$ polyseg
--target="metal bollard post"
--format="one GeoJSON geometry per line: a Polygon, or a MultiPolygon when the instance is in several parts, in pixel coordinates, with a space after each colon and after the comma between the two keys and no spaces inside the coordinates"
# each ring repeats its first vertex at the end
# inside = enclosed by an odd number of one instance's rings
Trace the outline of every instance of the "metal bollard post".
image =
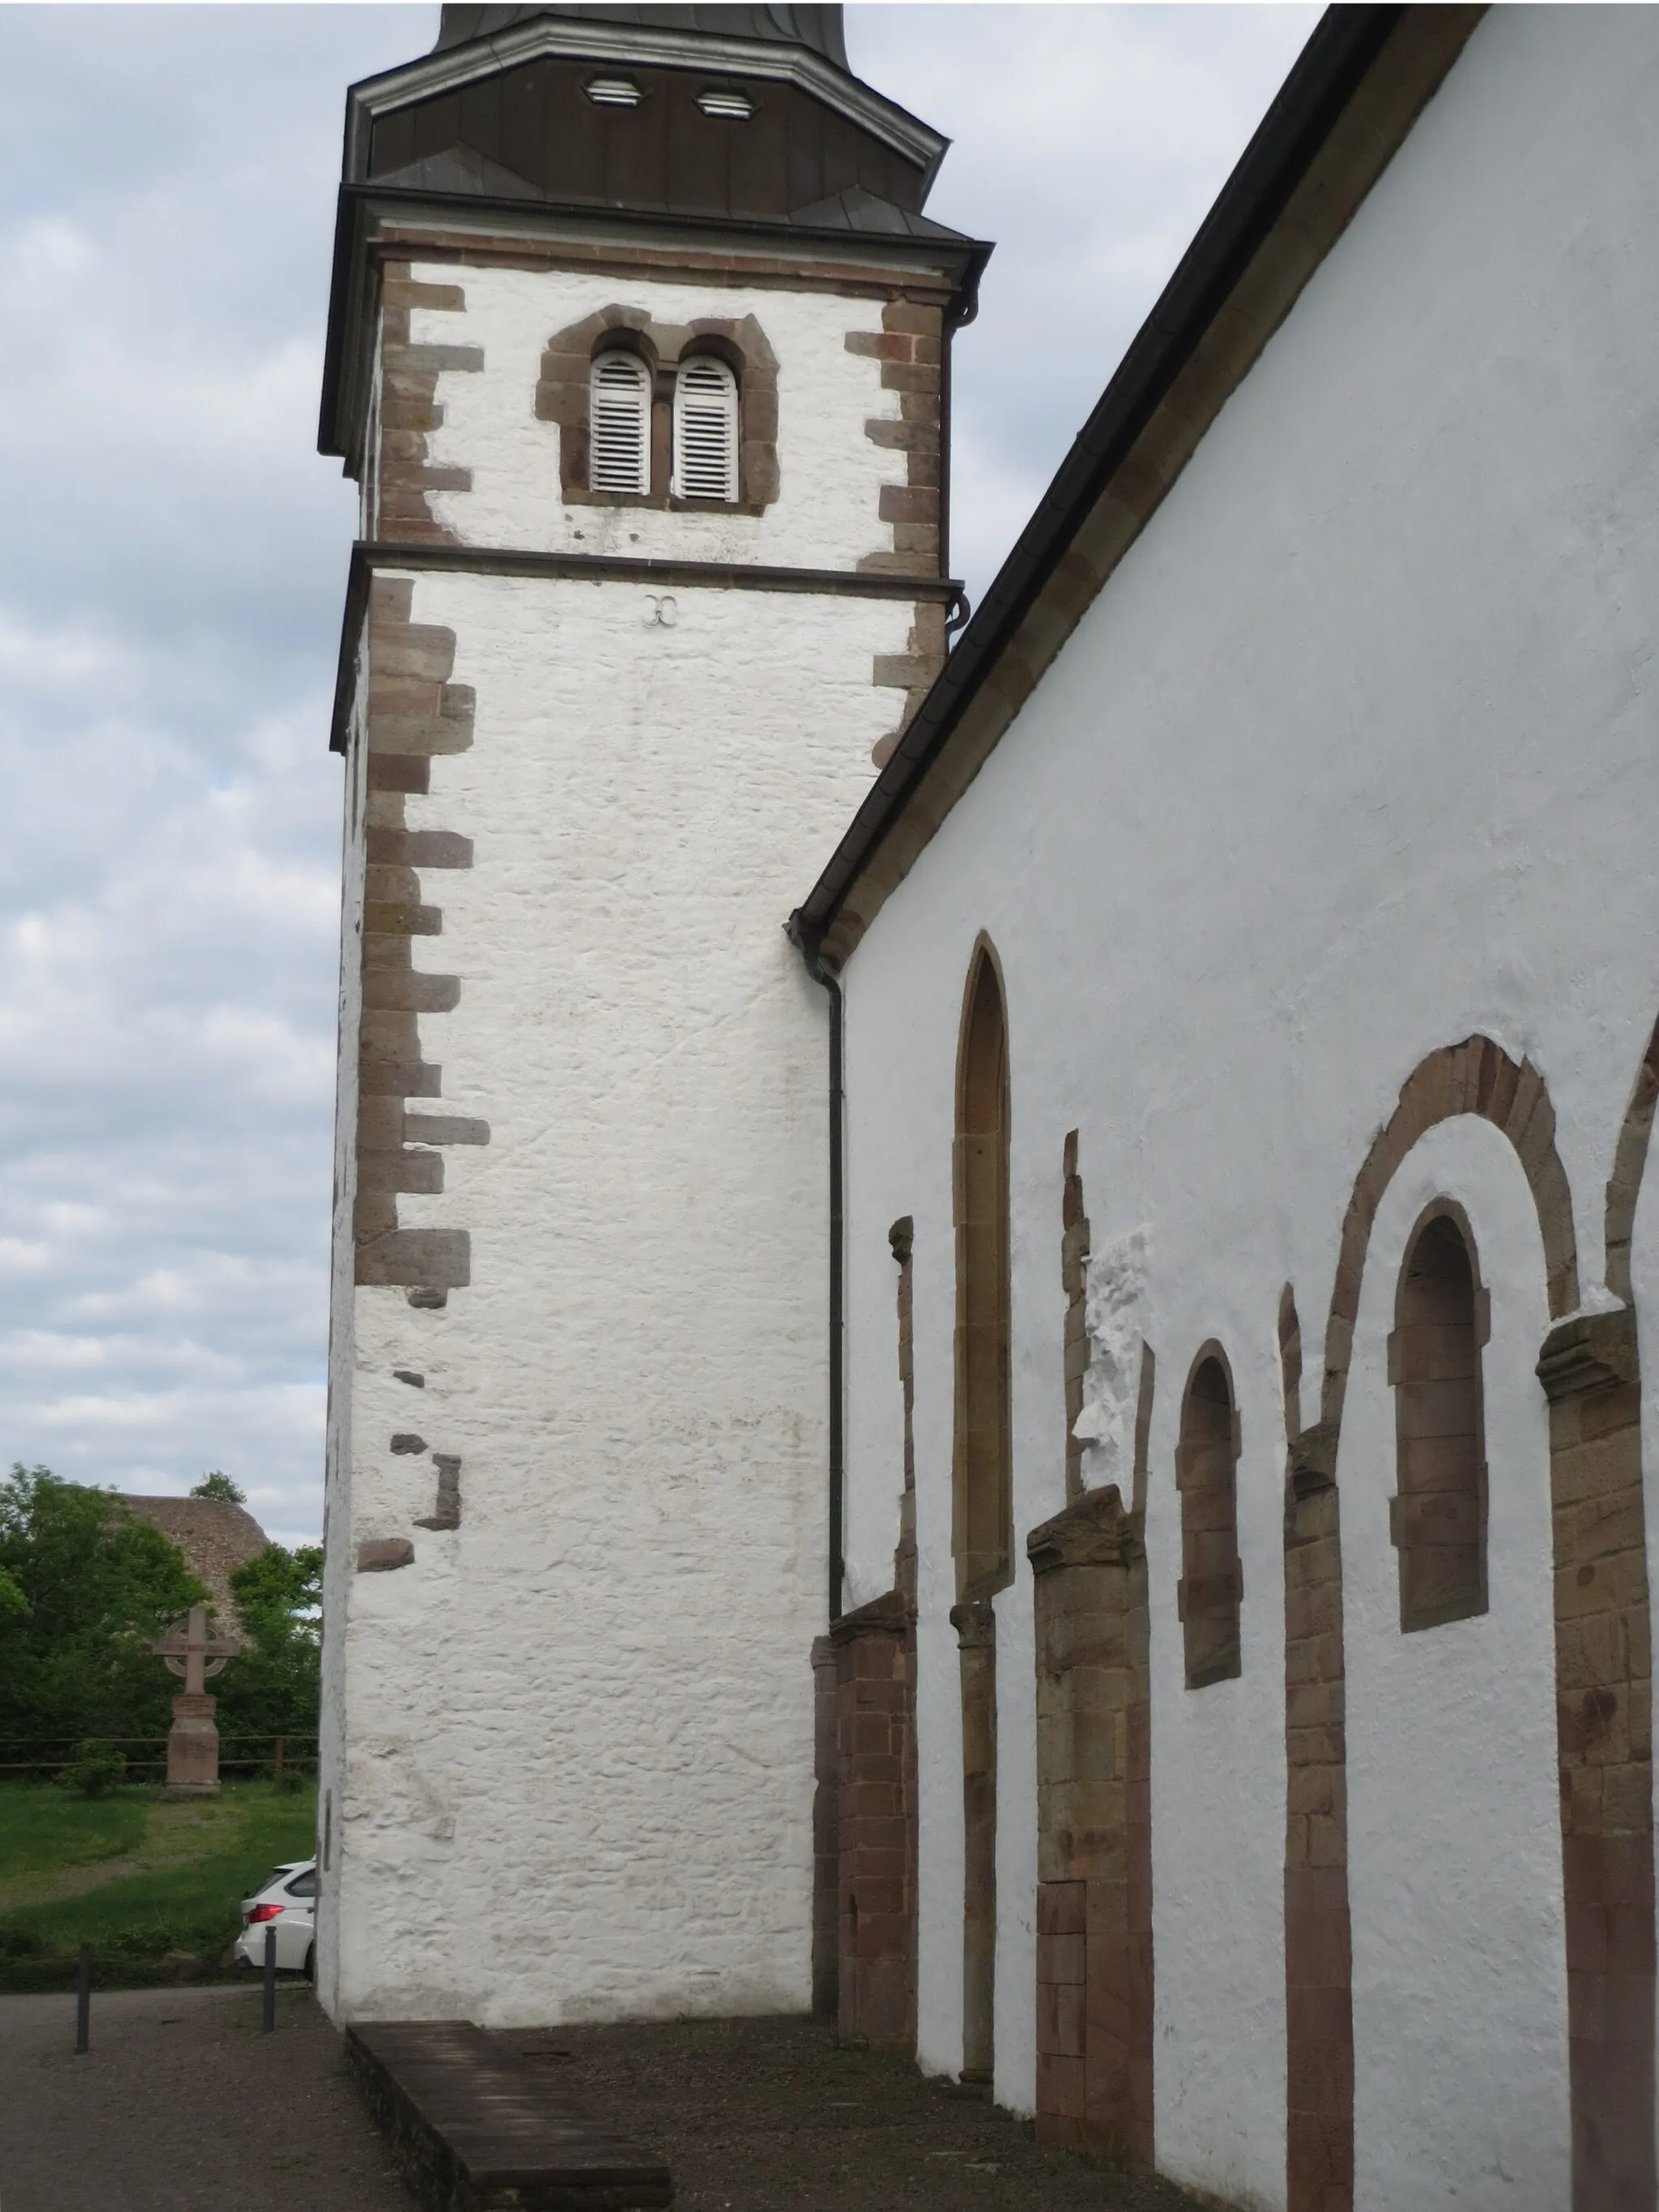
{"type": "Polygon", "coordinates": [[[89,2049],[89,2025],[91,1981],[91,1956],[89,1944],[84,1942],[79,1946],[76,1991],[76,2038],[75,2048],[76,2055],[86,2054],[89,2049]]]}
{"type": "Polygon", "coordinates": [[[276,2008],[276,1930],[274,1925],[267,1924],[264,1934],[262,2033],[274,2032],[276,2008]]]}

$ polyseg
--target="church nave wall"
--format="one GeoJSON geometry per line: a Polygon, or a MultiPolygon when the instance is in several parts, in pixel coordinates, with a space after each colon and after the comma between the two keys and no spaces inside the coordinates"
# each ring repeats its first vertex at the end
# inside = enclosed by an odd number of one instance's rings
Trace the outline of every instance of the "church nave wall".
{"type": "MultiPolygon", "coordinates": [[[[1148,1593],[1155,2155],[1176,2176],[1244,2202],[1310,2212],[1534,2193],[1550,2212],[1650,2203],[1653,2100],[1648,1542],[1659,1518],[1634,1456],[1635,1366],[1624,1265],[1647,1332],[1651,1198],[1635,1202],[1653,1084],[1630,1105],[1659,1002],[1659,907],[1640,830],[1656,802],[1644,617],[1659,588],[1659,470],[1638,417],[1659,283],[1632,245],[1659,217],[1640,105],[1659,80],[1652,17],[1492,10],[1164,501],[942,821],[899,825],[915,852],[848,957],[848,1603],[889,1586],[898,1489],[885,1226],[914,1217],[920,1809],[919,2050],[930,2068],[960,2064],[961,1738],[947,1636],[953,1285],[950,1169],[956,1017],[976,941],[990,937],[1005,978],[1009,1041],[1014,1519],[1022,1540],[1113,1485],[1134,1498],[1129,1376],[1143,1343],[1157,1354],[1142,1529],[1148,1593]],[[1388,1379],[1401,1263],[1425,1207],[1461,1206],[1492,1330],[1481,1351],[1488,1602],[1401,1629],[1396,1424],[1419,1413],[1388,1379]],[[1187,1687],[1178,1458],[1183,1382],[1206,1342],[1224,1348],[1238,1419],[1239,1674],[1187,1687]],[[1056,1170],[1073,1130],[1087,1186],[1089,1365],[1078,1416],[1071,1289],[1055,1279],[1056,1170]]],[[[998,2094],[1035,2103],[1042,2045],[1003,2039],[1004,1993],[1041,1893],[1014,1880],[1038,1826],[1006,1784],[1016,1746],[1055,1735],[1050,1627],[1039,1597],[1036,1648],[999,1639],[998,2094]]],[[[1024,1559],[1001,1618],[1026,1616],[1024,1559]]]]}

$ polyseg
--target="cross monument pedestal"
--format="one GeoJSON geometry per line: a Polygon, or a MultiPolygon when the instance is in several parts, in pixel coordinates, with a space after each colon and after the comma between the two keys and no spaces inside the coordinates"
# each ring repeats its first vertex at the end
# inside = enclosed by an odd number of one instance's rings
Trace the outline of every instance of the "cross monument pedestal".
{"type": "Polygon", "coordinates": [[[210,1626],[206,1607],[197,1606],[173,1625],[152,1648],[174,1674],[184,1676],[185,1687],[173,1701],[173,1720],[168,1740],[167,1790],[169,1796],[208,1795],[218,1790],[218,1735],[215,1721],[216,1698],[204,1691],[204,1680],[221,1672],[228,1659],[240,1652],[240,1641],[215,1625],[210,1626]]]}

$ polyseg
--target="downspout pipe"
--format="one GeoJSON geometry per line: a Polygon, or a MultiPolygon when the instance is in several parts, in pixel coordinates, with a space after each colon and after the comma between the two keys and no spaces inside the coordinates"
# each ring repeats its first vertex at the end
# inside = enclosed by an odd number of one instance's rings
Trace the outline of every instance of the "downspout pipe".
{"type": "Polygon", "coordinates": [[[810,941],[799,926],[799,912],[792,915],[785,927],[811,975],[829,995],[828,1121],[830,1224],[828,1322],[829,1458],[828,1535],[828,1620],[833,1624],[843,1611],[845,1442],[844,1429],[844,1004],[839,978],[821,962],[818,944],[810,941]]]}

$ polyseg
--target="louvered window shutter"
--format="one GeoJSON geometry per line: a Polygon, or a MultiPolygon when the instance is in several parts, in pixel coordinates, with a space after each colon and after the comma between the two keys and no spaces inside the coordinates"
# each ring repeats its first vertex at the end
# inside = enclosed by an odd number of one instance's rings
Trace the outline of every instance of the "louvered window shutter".
{"type": "Polygon", "coordinates": [[[644,362],[632,354],[615,351],[600,354],[593,363],[590,387],[590,489],[602,492],[642,495],[649,491],[649,376],[644,362]]]}
{"type": "Polygon", "coordinates": [[[725,362],[702,356],[686,362],[680,369],[676,385],[674,495],[681,498],[732,501],[738,498],[738,393],[734,375],[725,362]]]}

